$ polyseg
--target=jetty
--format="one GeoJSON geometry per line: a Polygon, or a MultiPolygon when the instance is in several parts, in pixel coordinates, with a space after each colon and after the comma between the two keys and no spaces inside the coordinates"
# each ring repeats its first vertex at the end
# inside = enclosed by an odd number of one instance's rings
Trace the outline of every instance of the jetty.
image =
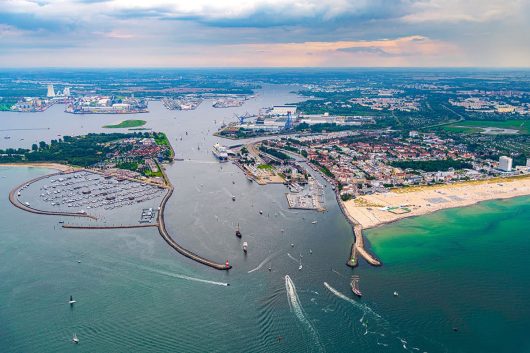
{"type": "Polygon", "coordinates": [[[158,224],[150,224],[130,225],[108,226],[86,226],[80,225],[64,224],[63,223],[62,228],[73,229],[126,229],[139,228],[158,227],[158,224]]]}
{"type": "Polygon", "coordinates": [[[342,212],[345,217],[352,227],[352,230],[355,238],[355,242],[352,245],[350,256],[349,260],[347,261],[347,265],[351,267],[357,266],[358,264],[357,254],[365,259],[370,265],[375,266],[380,266],[382,265],[381,261],[372,254],[367,251],[364,246],[364,238],[362,232],[362,226],[357,222],[350,216],[345,208],[343,203],[340,197],[338,190],[336,190],[335,193],[337,201],[342,212]]]}
{"type": "MultiPolygon", "coordinates": [[[[189,258],[195,261],[218,270],[228,270],[233,267],[227,263],[218,263],[205,258],[198,255],[184,248],[177,243],[169,234],[167,230],[165,225],[164,212],[166,204],[169,199],[173,193],[174,189],[167,179],[165,178],[169,186],[169,188],[161,203],[160,210],[158,213],[158,226],[159,232],[162,237],[171,247],[184,256],[189,258]]],[[[164,171],[163,173],[164,177],[165,175],[164,171]]]]}

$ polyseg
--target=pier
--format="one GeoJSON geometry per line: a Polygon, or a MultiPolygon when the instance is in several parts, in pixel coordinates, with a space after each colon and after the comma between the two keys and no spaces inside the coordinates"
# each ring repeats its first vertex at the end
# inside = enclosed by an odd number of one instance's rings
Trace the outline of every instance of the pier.
{"type": "MultiPolygon", "coordinates": [[[[174,190],[173,186],[169,183],[169,188],[161,203],[160,210],[158,213],[158,228],[161,236],[171,247],[184,256],[189,258],[195,261],[218,270],[228,270],[232,268],[232,266],[228,264],[223,264],[212,261],[198,255],[184,248],[174,241],[167,231],[165,224],[164,216],[164,212],[166,204],[168,200],[171,196],[174,190]]],[[[170,182],[164,177],[168,183],[170,182]]],[[[162,174],[165,176],[165,173],[162,174]]]]}
{"type": "Polygon", "coordinates": [[[131,225],[109,226],[86,226],[78,225],[64,224],[63,223],[62,228],[73,229],[126,229],[139,228],[158,227],[158,224],[149,224],[131,225]]]}
{"type": "Polygon", "coordinates": [[[353,220],[349,215],[346,210],[342,201],[340,198],[338,190],[336,190],[335,193],[337,201],[342,212],[352,227],[353,232],[355,237],[355,241],[352,245],[351,253],[350,258],[347,262],[347,266],[354,267],[358,265],[357,254],[364,258],[370,265],[375,266],[380,266],[382,265],[381,261],[377,259],[374,255],[368,252],[364,247],[364,240],[362,232],[362,226],[358,223],[353,220]]]}

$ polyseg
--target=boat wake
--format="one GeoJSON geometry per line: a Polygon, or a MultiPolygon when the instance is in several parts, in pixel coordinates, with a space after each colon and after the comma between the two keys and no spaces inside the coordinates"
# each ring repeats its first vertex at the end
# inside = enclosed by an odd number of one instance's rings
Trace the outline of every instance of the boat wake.
{"type": "Polygon", "coordinates": [[[260,269],[268,262],[277,255],[281,251],[279,251],[272,254],[267,257],[255,268],[248,271],[247,273],[251,273],[256,271],[260,269]]]}
{"type": "Polygon", "coordinates": [[[289,253],[287,253],[287,256],[291,259],[297,263],[299,262],[299,260],[295,258],[289,253]]]}
{"type": "Polygon", "coordinates": [[[300,303],[300,300],[296,291],[296,288],[289,275],[285,275],[285,283],[288,301],[291,311],[293,311],[298,319],[306,328],[310,334],[315,343],[315,347],[317,347],[319,351],[324,351],[324,348],[321,343],[319,337],[318,333],[310,321],[306,317],[304,310],[300,303]]]}
{"type": "MultiPolygon", "coordinates": [[[[376,321],[380,327],[390,330],[392,334],[392,336],[398,333],[398,331],[392,331],[391,330],[389,323],[378,314],[365,304],[362,304],[348,297],[331,286],[326,282],[324,282],[324,286],[333,294],[339,298],[344,300],[355,306],[357,308],[362,311],[363,315],[359,321],[366,331],[362,335],[372,334],[380,337],[377,340],[377,345],[384,346],[386,347],[390,345],[388,343],[380,342],[380,338],[388,337],[384,333],[373,331],[368,330],[368,322],[365,318],[367,315],[372,317],[376,321]]],[[[399,340],[403,349],[411,352],[421,350],[417,347],[412,347],[410,350],[407,344],[408,342],[404,339],[398,336],[394,337],[399,340]]]]}
{"type": "Polygon", "coordinates": [[[336,296],[350,303],[356,307],[363,312],[363,319],[366,314],[370,314],[375,318],[380,321],[382,318],[380,315],[375,312],[365,304],[362,304],[348,297],[331,286],[326,282],[324,282],[324,286],[332,293],[336,296]]]}
{"type": "Polygon", "coordinates": [[[224,282],[220,282],[208,280],[192,277],[186,275],[178,274],[161,270],[149,268],[148,267],[138,266],[140,268],[147,271],[167,276],[181,279],[191,281],[204,283],[221,286],[229,286],[229,284],[224,282]]]}

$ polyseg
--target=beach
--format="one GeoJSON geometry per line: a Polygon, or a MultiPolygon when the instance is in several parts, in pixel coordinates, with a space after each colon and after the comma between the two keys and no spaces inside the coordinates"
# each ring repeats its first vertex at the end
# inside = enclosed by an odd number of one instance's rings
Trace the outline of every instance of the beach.
{"type": "Polygon", "coordinates": [[[57,163],[1,163],[0,167],[28,167],[45,168],[58,170],[63,172],[75,170],[75,167],[57,163]]]}
{"type": "Polygon", "coordinates": [[[361,224],[364,229],[376,227],[380,225],[397,221],[404,218],[428,214],[439,210],[472,205],[482,201],[511,198],[530,194],[530,177],[502,178],[497,178],[488,180],[465,182],[450,184],[430,186],[421,186],[397,189],[387,193],[379,193],[361,196],[356,199],[344,202],[347,214],[353,221],[361,224]]]}

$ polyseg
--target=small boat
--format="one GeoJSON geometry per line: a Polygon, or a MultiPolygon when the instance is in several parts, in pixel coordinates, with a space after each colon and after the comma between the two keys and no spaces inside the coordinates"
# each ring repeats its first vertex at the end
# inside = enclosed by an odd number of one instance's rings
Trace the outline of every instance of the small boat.
{"type": "Polygon", "coordinates": [[[399,293],[396,291],[395,290],[393,294],[395,297],[399,296],[399,293]]]}
{"type": "Polygon", "coordinates": [[[68,303],[71,305],[72,305],[77,302],[73,299],[72,295],[71,294],[70,299],[68,303]]]}
{"type": "Polygon", "coordinates": [[[245,254],[247,253],[248,247],[248,243],[246,242],[244,242],[242,246],[242,248],[245,254]]]}
{"type": "Polygon", "coordinates": [[[234,196],[232,196],[232,200],[235,201],[236,201],[236,197],[234,196]]]}
{"type": "Polygon", "coordinates": [[[360,290],[358,286],[359,278],[358,276],[352,276],[352,279],[350,284],[352,292],[357,296],[360,297],[362,296],[362,292],[360,290]]]}
{"type": "Polygon", "coordinates": [[[79,340],[76,334],[74,333],[72,340],[73,343],[78,344],[79,342],[79,340]]]}
{"type": "Polygon", "coordinates": [[[242,236],[241,232],[240,231],[239,222],[235,233],[235,235],[239,238],[243,237],[242,236]]]}
{"type": "Polygon", "coordinates": [[[294,243],[289,244],[292,246],[290,247],[294,247],[294,243]]]}
{"type": "Polygon", "coordinates": [[[259,212],[261,216],[263,213],[263,211],[261,210],[259,212]]]}
{"type": "Polygon", "coordinates": [[[272,269],[270,264],[269,263],[268,271],[270,272],[272,269]]]}
{"type": "Polygon", "coordinates": [[[312,250],[310,248],[309,253],[312,254],[312,250]]]}
{"type": "Polygon", "coordinates": [[[299,271],[302,270],[303,266],[302,265],[301,259],[300,257],[299,268],[298,267],[299,271]]]}
{"type": "Polygon", "coordinates": [[[315,219],[315,221],[310,222],[313,224],[317,224],[318,223],[315,219]]]}

